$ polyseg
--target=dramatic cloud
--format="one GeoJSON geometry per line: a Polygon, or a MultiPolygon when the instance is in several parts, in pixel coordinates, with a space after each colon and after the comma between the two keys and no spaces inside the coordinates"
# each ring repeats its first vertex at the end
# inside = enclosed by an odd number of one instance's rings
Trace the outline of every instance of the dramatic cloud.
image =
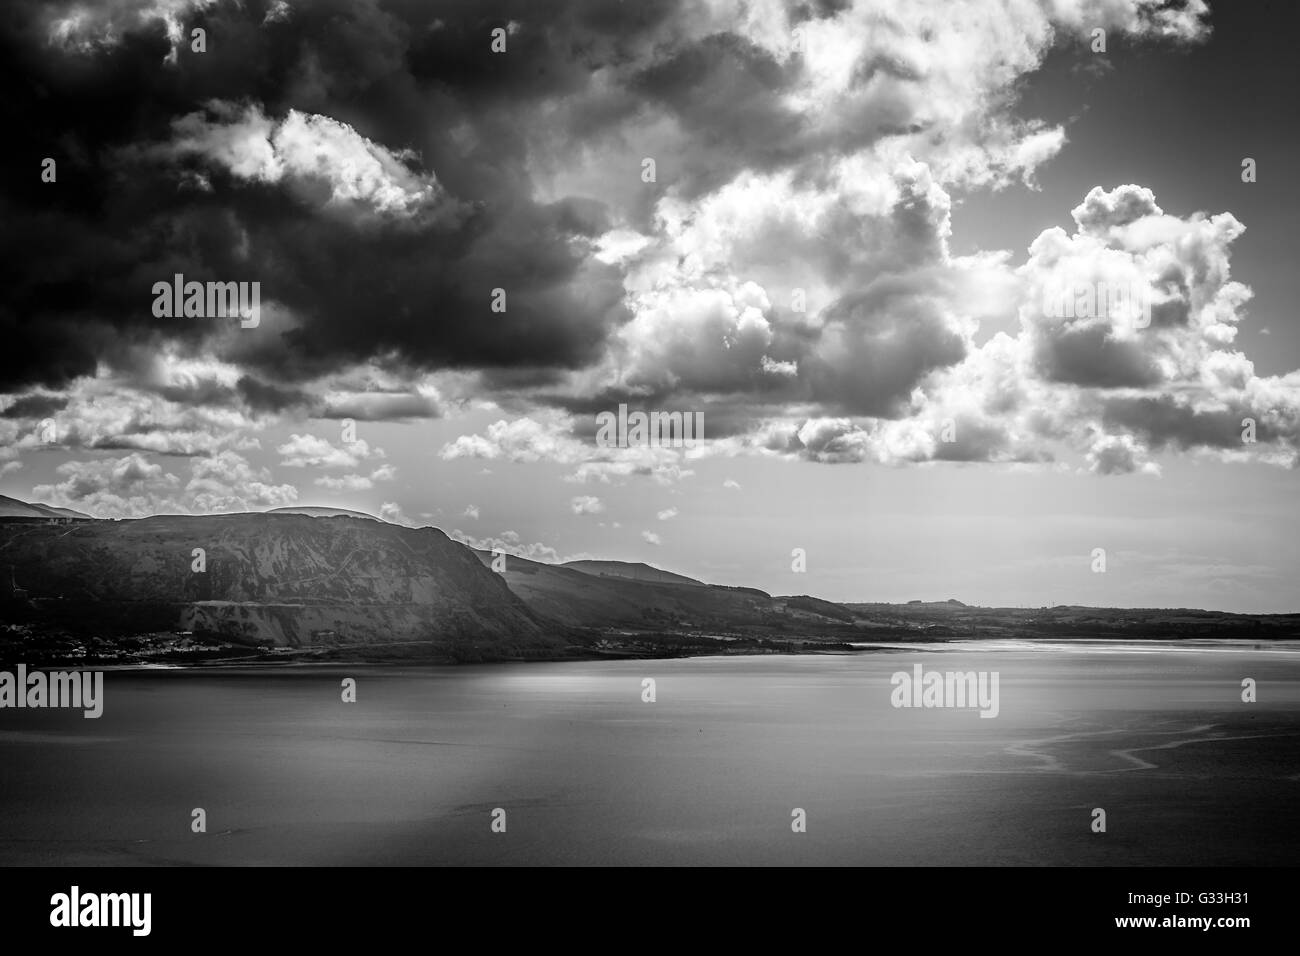
{"type": "MultiPolygon", "coordinates": [[[[1087,43],[1091,29],[1167,47],[1206,40],[1209,12],[1201,0],[1060,0],[998,4],[653,0],[632,5],[563,0],[542,9],[514,0],[439,4],[329,0],[297,5],[259,0],[121,0],[99,5],[18,0],[0,25],[10,89],[4,119],[57,162],[57,179],[41,182],[28,152],[4,158],[0,325],[0,438],[6,448],[34,449],[51,419],[65,448],[218,458],[257,448],[256,433],[281,420],[296,428],[278,447],[282,467],[338,470],[312,479],[319,488],[358,493],[392,477],[365,441],[336,446],[312,433],[321,420],[422,422],[489,401],[509,416],[442,446],[441,458],[560,464],[571,482],[606,484],[644,475],[666,485],[691,476],[698,455],[798,456],[822,462],[1043,462],[1065,457],[1100,474],[1158,470],[1150,456],[1191,448],[1241,460],[1243,418],[1255,421],[1259,461],[1296,461],[1300,403],[1295,376],[1261,377],[1234,344],[1250,291],[1229,277],[1230,249],[1244,227],[1230,212],[1164,211],[1144,185],[1105,183],[1073,202],[1075,228],[1025,236],[1021,251],[953,252],[952,210],[965,194],[1028,183],[1067,146],[1067,129],[1016,110],[1022,84],[1054,47],[1087,43]],[[623,404],[706,416],[703,449],[597,448],[591,439],[593,413],[623,404]],[[262,320],[252,329],[222,318],[155,317],[150,289],[178,274],[193,280],[259,283],[262,320]],[[1048,306],[1087,288],[1093,305],[1063,313],[1048,306]],[[492,52],[489,30],[509,24],[506,53],[492,52]],[[206,31],[206,52],[190,50],[192,29],[206,31]]],[[[164,471],[100,490],[123,508],[164,493],[164,471]]],[[[94,469],[63,474],[62,485],[103,479],[94,469]]]]}
{"type": "MultiPolygon", "coordinates": [[[[501,459],[524,464],[547,462],[577,466],[566,480],[582,483],[591,481],[607,483],[613,479],[637,475],[649,476],[661,484],[671,484],[693,474],[691,469],[683,467],[685,456],[682,449],[663,445],[622,447],[597,445],[593,440],[574,434],[581,428],[578,419],[559,413],[549,412],[535,419],[527,417],[511,421],[501,420],[489,425],[485,434],[462,435],[443,446],[439,453],[441,458],[450,461],[462,458],[501,459]]],[[[591,430],[595,431],[594,416],[591,420],[591,430]]]]}
{"type": "Polygon", "coordinates": [[[34,497],[54,505],[72,508],[100,517],[138,517],[159,513],[206,513],[255,510],[294,504],[299,493],[292,484],[273,484],[268,470],[251,466],[240,454],[227,450],[212,457],[192,459],[190,480],[183,486],[177,474],[135,452],[123,457],[64,462],[57,467],[58,483],[37,485],[31,490],[34,497]]]}
{"type": "Polygon", "coordinates": [[[295,503],[298,497],[297,489],[291,484],[273,484],[269,469],[252,467],[242,456],[230,451],[224,451],[213,457],[195,459],[191,469],[192,477],[186,487],[187,494],[191,496],[191,508],[196,512],[239,511],[286,506],[295,503]]]}
{"type": "Polygon", "coordinates": [[[276,448],[283,458],[281,464],[288,467],[339,468],[354,468],[362,461],[370,457],[384,458],[385,454],[381,448],[372,448],[363,440],[342,443],[337,447],[319,436],[292,434],[289,441],[276,448]]]}
{"type": "Polygon", "coordinates": [[[403,221],[416,226],[431,224],[453,224],[468,210],[448,199],[432,174],[414,171],[405,164],[415,157],[408,153],[395,153],[362,137],[348,125],[327,117],[291,111],[279,122],[266,117],[256,104],[241,107],[215,99],[208,105],[207,114],[193,113],[174,121],[172,142],[155,150],[166,158],[198,157],[231,173],[236,180],[283,185],[298,199],[363,223],[373,219],[403,221]]]}
{"type": "Polygon", "coordinates": [[[35,497],[50,504],[85,511],[95,516],[138,517],[154,513],[174,501],[182,487],[177,475],[165,471],[161,465],[150,462],[137,452],[121,458],[90,461],[68,461],[58,466],[57,471],[62,480],[52,485],[38,485],[32,489],[35,497]]]}

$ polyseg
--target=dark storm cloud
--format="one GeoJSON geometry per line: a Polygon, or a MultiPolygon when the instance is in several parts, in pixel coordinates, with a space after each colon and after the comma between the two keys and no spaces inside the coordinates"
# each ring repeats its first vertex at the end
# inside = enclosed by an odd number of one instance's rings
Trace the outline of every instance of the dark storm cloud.
{"type": "Polygon", "coordinates": [[[792,19],[801,21],[830,18],[851,6],[851,0],[808,0],[808,2],[798,2],[791,7],[792,19]]]}
{"type": "Polygon", "coordinates": [[[895,417],[919,380],[929,372],[956,364],[966,356],[966,341],[948,322],[938,302],[904,280],[890,279],[879,281],[867,290],[847,296],[827,309],[828,324],[836,330],[835,346],[801,362],[801,371],[818,400],[852,414],[895,417]]]}
{"type": "Polygon", "coordinates": [[[407,421],[418,419],[439,417],[441,412],[436,403],[428,397],[404,392],[368,392],[354,394],[329,401],[317,414],[321,417],[331,419],[352,419],[364,421],[407,421]]]}
{"type": "MultiPolygon", "coordinates": [[[[581,243],[609,225],[605,207],[590,200],[534,201],[524,133],[540,102],[580,94],[595,67],[621,63],[651,41],[677,8],[674,1],[617,5],[586,0],[548,6],[544,18],[527,2],[392,3],[321,0],[268,20],[269,3],[223,4],[181,15],[183,37],[174,54],[163,21],[139,16],[140,4],[122,3],[92,11],[82,29],[52,44],[51,28],[73,6],[19,1],[0,13],[0,72],[8,92],[0,109],[6,128],[23,132],[22,147],[4,153],[0,273],[8,294],[0,311],[0,391],[65,384],[102,364],[128,365],[128,352],[171,342],[193,349],[214,336],[213,319],[154,318],[151,285],[181,272],[187,279],[261,282],[262,298],[289,307],[289,328],[241,331],[274,342],[232,343],[224,354],[248,368],[256,381],[297,382],[378,356],[416,368],[576,368],[597,358],[609,330],[624,320],[620,271],[590,259],[581,243]],[[463,213],[451,226],[417,228],[394,221],[367,225],[321,211],[329,192],[302,184],[245,177],[212,157],[174,148],[189,116],[191,129],[216,127],[213,104],[257,111],[276,124],[292,111],[334,119],[398,159],[410,176],[434,182],[463,213]],[[490,29],[512,24],[507,55],[490,52],[490,29]],[[59,163],[57,183],[40,182],[41,160],[49,155],[59,163]],[[189,51],[189,30],[207,30],[207,53],[189,51]],[[507,312],[489,310],[496,288],[507,291],[507,312]]],[[[242,396],[259,409],[283,407],[295,397],[245,385],[242,396]]],[[[617,122],[636,105],[616,96],[606,105],[608,123],[617,122]]]]}
{"type": "Polygon", "coordinates": [[[790,82],[795,68],[782,66],[771,53],[736,35],[721,33],[701,39],[642,71],[633,81],[633,88],[651,101],[666,105],[691,137],[695,157],[684,173],[691,180],[684,193],[691,195],[729,180],[741,165],[763,169],[785,162],[803,151],[801,140],[802,116],[779,101],[779,95],[790,82]]]}
{"type": "MultiPolygon", "coordinates": [[[[182,406],[400,421],[442,415],[439,393],[412,384],[424,371],[451,369],[505,407],[531,401],[583,415],[627,405],[706,412],[710,437],[736,435],[792,409],[811,415],[907,417],[923,405],[916,392],[968,360],[981,374],[948,244],[949,189],[1005,169],[1029,170],[1058,147],[1003,122],[1008,79],[1032,67],[1052,23],[1037,4],[989,15],[965,9],[941,44],[942,15],[913,22],[860,8],[841,25],[820,24],[821,60],[787,44],[787,26],[832,17],[849,6],[841,0],[799,2],[788,23],[679,0],[321,0],[289,6],[261,1],[109,0],[90,6],[17,0],[0,9],[0,118],[23,139],[0,160],[0,278],[7,292],[0,306],[0,394],[59,387],[101,371],[133,399],[160,396],[182,406]],[[250,330],[231,320],[154,317],[152,286],[179,273],[189,280],[260,283],[262,321],[250,330]],[[817,298],[814,316],[795,315],[788,294],[809,285],[817,298]],[[886,136],[935,128],[874,156],[862,151],[886,136]],[[41,159],[58,159],[58,182],[40,182],[41,159]],[[642,156],[658,159],[659,180],[640,180],[642,156]],[[189,31],[207,30],[207,52],[190,51],[189,31]],[[229,364],[198,362],[174,375],[173,354],[229,364]],[[702,195],[737,179],[738,187],[710,204],[702,195]],[[491,52],[492,30],[505,30],[508,53],[491,52]]],[[[1163,366],[1140,343],[1109,338],[1100,324],[1037,328],[1025,342],[1027,365],[1049,384],[1107,388],[1160,385],[1163,366]]],[[[1119,244],[1159,210],[1147,189],[1093,191],[1075,213],[1079,236],[1119,244]]],[[[789,440],[826,461],[881,456],[890,436],[831,421],[789,440]]],[[[937,456],[963,460],[1022,455],[999,429],[975,415],[937,456]]],[[[1189,329],[1185,274],[1172,266],[1162,278],[1150,341],[1189,329]]],[[[139,431],[140,447],[195,448],[190,426],[172,436],[139,431]]],[[[928,455],[927,444],[900,428],[900,457],[928,455]]],[[[5,415],[23,418],[45,407],[22,398],[5,415]]],[[[1229,241],[1228,220],[1200,242],[1229,241]]],[[[1041,256],[1070,241],[1060,229],[1041,256]]]]}
{"type": "Polygon", "coordinates": [[[249,408],[255,411],[279,412],[285,409],[306,404],[311,400],[309,394],[299,389],[285,389],[258,380],[250,376],[243,376],[236,382],[236,390],[249,408]]]}
{"type": "Polygon", "coordinates": [[[1039,373],[1048,381],[1084,386],[1106,388],[1141,387],[1157,385],[1161,380],[1161,372],[1151,356],[1136,343],[1114,339],[1108,325],[1076,323],[1052,330],[1052,334],[1042,336],[1035,344],[1034,359],[1039,373]]]}
{"type": "Polygon", "coordinates": [[[200,378],[184,384],[165,384],[157,386],[152,390],[165,399],[183,405],[201,405],[211,407],[234,405],[236,397],[241,393],[212,378],[200,378]]]}
{"type": "MultiPolygon", "coordinates": [[[[1113,398],[1106,401],[1103,408],[1103,420],[1108,429],[1119,428],[1133,432],[1154,449],[1169,447],[1184,449],[1200,447],[1233,449],[1242,447],[1243,416],[1265,418],[1247,408],[1231,408],[1213,411],[1199,411],[1169,396],[1120,399],[1113,398]]],[[[1259,420],[1256,430],[1256,440],[1267,443],[1279,437],[1266,420],[1259,420]]]]}
{"type": "Polygon", "coordinates": [[[58,395],[30,394],[17,399],[0,413],[0,417],[15,419],[41,418],[62,410],[68,403],[67,397],[58,395]]]}
{"type": "MultiPolygon", "coordinates": [[[[181,13],[174,34],[130,0],[98,7],[78,29],[52,44],[51,28],[74,7],[19,1],[2,15],[3,74],[16,92],[2,107],[9,127],[27,130],[28,152],[6,156],[1,274],[10,294],[0,310],[0,331],[11,346],[0,360],[0,391],[59,386],[100,366],[127,371],[140,351],[208,349],[285,394],[247,385],[232,394],[257,412],[299,405],[293,390],[358,362],[408,373],[440,368],[478,370],[490,381],[544,383],[605,356],[610,333],[627,321],[622,267],[595,260],[589,242],[617,223],[604,203],[584,197],[538,198],[538,162],[573,155],[576,142],[603,148],[640,124],[668,116],[676,129],[660,158],[664,181],[688,198],[746,169],[766,169],[876,136],[901,111],[890,83],[912,79],[904,64],[877,56],[860,63],[860,84],[872,86],[849,110],[864,119],[811,130],[785,99],[802,67],[730,32],[688,37],[688,11],[676,0],[628,4],[573,0],[538,7],[524,0],[388,3],[322,0],[279,13],[268,3],[219,4],[181,13]],[[151,286],[179,274],[190,280],[259,282],[265,316],[257,329],[240,330],[222,320],[153,317],[151,286]],[[359,149],[390,181],[339,200],[341,170],[352,169],[359,149]],[[414,215],[366,208],[388,200],[387,187],[435,196],[414,215]],[[39,182],[40,159],[48,154],[60,162],[57,184],[39,182]],[[207,30],[207,52],[190,52],[189,30],[207,30]],[[506,30],[508,53],[492,53],[489,34],[506,30]],[[506,292],[505,312],[490,309],[496,289],[506,292]],[[343,136],[354,152],[330,161],[343,136]]],[[[935,346],[908,332],[908,346],[875,375],[887,395],[861,395],[845,362],[827,370],[855,392],[843,405],[857,411],[890,408],[911,377],[961,356],[943,329],[935,346]]],[[[684,347],[684,390],[785,396],[791,383],[684,347]]],[[[917,195],[894,211],[898,258],[934,257],[938,242],[928,196],[917,195]]],[[[768,360],[789,362],[814,345],[779,327],[768,360]]],[[[629,201],[634,221],[645,216],[658,190],[639,190],[629,201]]],[[[801,17],[828,18],[842,4],[807,4],[801,17]]],[[[653,369],[637,390],[665,389],[653,369]]]]}
{"type": "Polygon", "coordinates": [[[626,405],[629,412],[698,414],[702,416],[704,435],[710,440],[742,435],[759,425],[765,418],[782,414],[783,406],[754,401],[734,402],[716,397],[679,393],[650,395],[631,395],[621,391],[606,390],[592,397],[579,400],[546,398],[540,403],[561,408],[572,416],[572,435],[582,441],[594,443],[601,424],[596,417],[605,412],[617,414],[620,405],[626,405]]]}

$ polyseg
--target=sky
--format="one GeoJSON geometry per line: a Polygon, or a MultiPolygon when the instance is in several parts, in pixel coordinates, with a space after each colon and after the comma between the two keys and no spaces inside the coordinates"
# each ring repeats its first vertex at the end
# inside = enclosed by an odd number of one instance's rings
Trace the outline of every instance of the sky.
{"type": "Polygon", "coordinates": [[[851,601],[957,600],[995,606],[1093,605],[1294,612],[1300,549],[1294,497],[1300,433],[1300,275],[1290,262],[1297,196],[1295,15],[1285,3],[1128,0],[1007,0],[1003,2],[462,0],[455,2],[116,0],[92,4],[14,0],[0,10],[1,115],[24,135],[0,157],[0,493],[113,518],[325,505],[355,509],[541,561],[597,557],[648,563],[717,583],[851,601]],[[601,444],[597,417],[620,407],[703,416],[705,438],[689,447],[601,444]],[[257,284],[257,307],[244,316],[163,308],[155,285],[183,281],[257,284]],[[1102,295],[1072,308],[1082,288],[1102,295]]]}

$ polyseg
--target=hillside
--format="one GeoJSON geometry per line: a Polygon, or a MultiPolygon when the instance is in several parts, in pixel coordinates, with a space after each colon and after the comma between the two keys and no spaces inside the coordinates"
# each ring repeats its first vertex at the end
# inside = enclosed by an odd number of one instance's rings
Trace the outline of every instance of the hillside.
{"type": "MultiPolygon", "coordinates": [[[[281,514],[236,514],[213,516],[158,516],[136,520],[75,522],[69,526],[0,521],[0,568],[7,597],[11,567],[14,585],[26,592],[23,613],[46,627],[126,634],[177,628],[238,643],[297,647],[414,642],[463,657],[469,652],[556,646],[559,642],[496,574],[484,569],[469,550],[432,528],[412,529],[373,520],[281,514]],[[192,570],[194,548],[205,549],[206,571],[192,570]]],[[[20,601],[5,602],[11,611],[20,601]]]]}
{"type": "Polygon", "coordinates": [[[560,566],[592,575],[621,578],[645,582],[705,586],[703,582],[667,571],[642,563],[594,560],[578,560],[565,563],[560,566]]]}
{"type": "MultiPolygon", "coordinates": [[[[727,632],[761,630],[788,639],[839,631],[852,621],[852,614],[835,604],[807,599],[780,599],[756,589],[713,586],[646,566],[612,562],[581,561],[558,565],[543,564],[508,555],[503,577],[512,591],[538,614],[574,626],[710,631],[727,632]],[[643,568],[656,573],[651,578],[636,578],[643,568]]],[[[490,567],[493,554],[477,550],[480,561],[490,567]]]]}
{"type": "MultiPolygon", "coordinates": [[[[1042,637],[1077,638],[1210,638],[1269,639],[1300,637],[1300,615],[1239,615],[1197,610],[1085,608],[987,608],[968,605],[959,600],[913,601],[903,604],[833,602],[806,595],[773,596],[756,589],[711,585],[645,565],[620,562],[578,561],[552,566],[508,555],[504,579],[512,591],[540,616],[579,627],[680,634],[746,636],[794,642],[851,642],[1042,637]]],[[[492,554],[479,550],[478,559],[490,567],[492,554]]]]}
{"type": "Polygon", "coordinates": [[[88,515],[69,509],[37,503],[29,503],[0,494],[0,517],[47,518],[66,518],[89,519],[88,515]]]}

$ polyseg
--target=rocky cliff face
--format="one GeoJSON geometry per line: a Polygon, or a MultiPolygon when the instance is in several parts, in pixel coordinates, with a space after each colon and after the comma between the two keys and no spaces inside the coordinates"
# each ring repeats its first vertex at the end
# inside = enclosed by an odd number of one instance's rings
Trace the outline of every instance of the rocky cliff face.
{"type": "Polygon", "coordinates": [[[167,626],[218,634],[228,638],[281,645],[428,642],[434,644],[537,645],[551,642],[542,621],[475,554],[434,528],[411,529],[373,520],[288,514],[239,514],[216,516],[164,516],[122,521],[81,521],[61,526],[0,522],[0,569],[6,585],[21,588],[34,605],[93,625],[96,617],[122,629],[167,626]]]}

